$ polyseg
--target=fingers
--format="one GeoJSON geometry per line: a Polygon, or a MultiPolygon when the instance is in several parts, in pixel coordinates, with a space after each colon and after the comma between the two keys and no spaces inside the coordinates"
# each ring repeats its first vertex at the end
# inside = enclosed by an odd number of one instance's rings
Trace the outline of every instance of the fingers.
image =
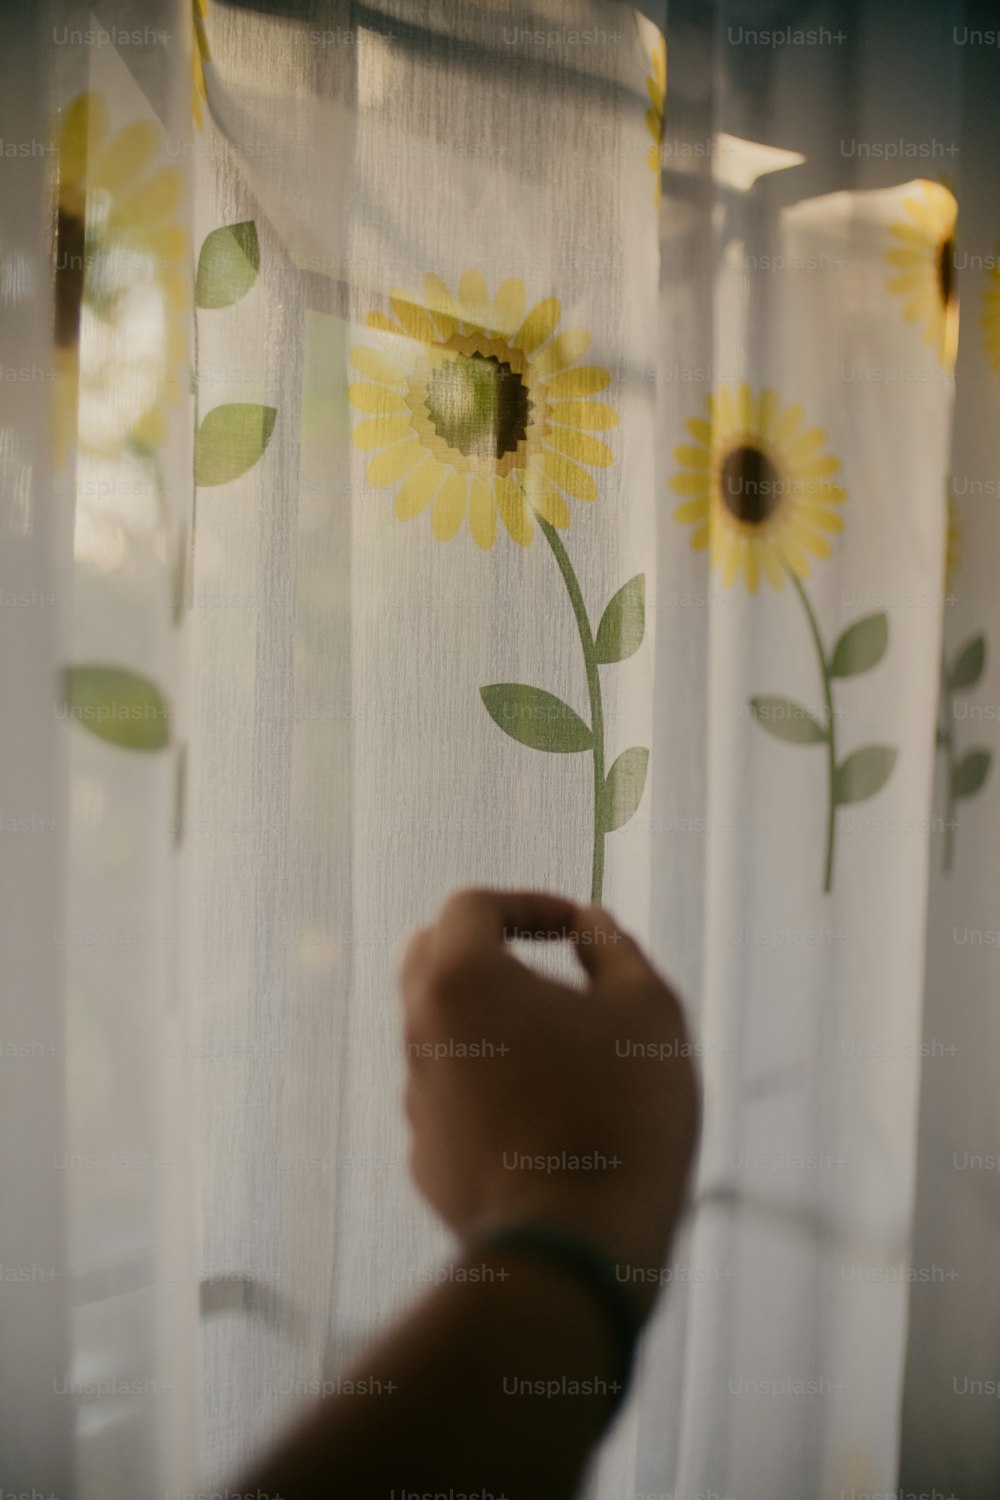
{"type": "Polygon", "coordinates": [[[624,980],[631,977],[650,977],[653,971],[638,944],[622,929],[602,906],[594,903],[579,908],[570,936],[580,963],[588,975],[595,980],[624,980]]]}
{"type": "Polygon", "coordinates": [[[480,958],[503,948],[504,943],[516,937],[550,941],[564,938],[577,915],[577,905],[566,898],[537,891],[469,889],[453,894],[442,910],[435,928],[435,950],[446,961],[463,957],[480,958]]]}
{"type": "Polygon", "coordinates": [[[415,932],[407,945],[400,971],[404,991],[412,977],[433,969],[451,972],[492,956],[500,956],[509,940],[519,938],[547,941],[571,939],[582,967],[592,979],[639,977],[655,973],[639,946],[598,903],[580,906],[566,898],[538,891],[465,889],[449,898],[433,926],[415,932]]]}
{"type": "Polygon", "coordinates": [[[508,950],[507,942],[516,937],[555,940],[565,937],[577,913],[574,903],[560,897],[529,891],[497,891],[468,889],[451,897],[432,926],[414,932],[407,945],[399,968],[407,1039],[429,1024],[430,1009],[440,1017],[455,1004],[464,1005],[471,994],[484,993],[484,986],[500,986],[507,998],[526,995],[530,989],[544,982],[508,950]]]}

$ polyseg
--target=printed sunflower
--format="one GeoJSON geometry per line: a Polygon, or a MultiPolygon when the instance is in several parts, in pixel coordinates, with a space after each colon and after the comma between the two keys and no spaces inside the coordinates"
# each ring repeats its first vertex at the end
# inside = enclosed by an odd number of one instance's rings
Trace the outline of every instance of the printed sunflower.
{"type": "Polygon", "coordinates": [[[839,459],[822,451],[827,437],[822,428],[805,426],[803,408],[797,403],[782,409],[776,392],[767,388],[757,397],[745,382],[734,393],[724,387],[708,399],[709,419],[690,419],[686,428],[696,443],[677,447],[675,458],[685,468],[670,481],[673,491],[690,497],[674,513],[680,523],[693,523],[691,546],[697,550],[710,547],[712,565],[720,568],[726,587],[742,575],[750,592],[756,593],[762,575],[776,589],[782,589],[787,571],[803,579],[809,575],[809,554],[825,559],[831,552],[825,533],[842,531],[843,520],[835,508],[844,502],[845,492],[832,478],[840,471],[839,459]]]}
{"type": "Polygon", "coordinates": [[[833,477],[840,472],[840,460],[825,451],[826,433],[821,427],[805,427],[802,405],[781,406],[776,392],[766,388],[757,397],[745,382],[734,393],[724,387],[708,399],[709,419],[692,419],[686,426],[695,443],[679,446],[674,457],[684,468],[670,481],[674,491],[690,497],[674,512],[678,522],[694,524],[691,542],[695,549],[710,548],[711,564],[719,568],[727,588],[742,576],[751,594],[756,594],[762,576],[778,591],[788,576],[801,603],[815,651],[823,699],[821,713],[786,697],[773,694],[754,696],[749,701],[750,714],[765,732],[788,745],[824,747],[827,768],[826,835],[823,875],[824,894],[833,890],[837,809],[876,795],[890,779],[898,751],[888,744],[864,745],[844,757],[839,753],[834,684],[876,667],[886,654],[889,639],[888,618],[883,610],[853,622],[828,648],[818,616],[803,584],[810,572],[810,557],[830,556],[828,533],[844,529],[838,509],[847,495],[833,477]]]}
{"type": "Polygon", "coordinates": [[[160,142],[159,129],[149,120],[136,120],[110,136],[106,103],[98,93],[78,96],[66,109],[58,134],[58,189],[55,300],[54,450],[57,467],[64,465],[74,439],[85,450],[111,457],[131,443],[149,451],[164,440],[168,406],[179,394],[178,372],[187,354],[183,316],[187,300],[183,266],[187,235],[176,217],[181,193],[180,174],[172,168],[149,171],[160,142]]]}
{"type": "Polygon", "coordinates": [[[554,296],[540,301],[527,314],[524,285],[517,277],[504,280],[491,300],[483,276],[471,269],[462,275],[456,297],[437,274],[424,276],[423,303],[398,288],[389,297],[394,316],[369,312],[366,326],[382,335],[378,348],[360,345],[351,350],[352,363],[365,380],[349,387],[350,403],[367,418],[353,429],[354,445],[375,455],[367,466],[367,483],[373,487],[396,486],[394,515],[408,521],[430,508],[432,533],[439,542],[454,538],[467,516],[472,539],[485,551],[494,545],[498,513],[509,535],[522,546],[531,543],[536,516],[554,528],[568,527],[571,514],[567,499],[591,503],[599,492],[591,468],[605,468],[615,461],[610,447],[591,434],[617,426],[615,409],[592,398],[611,382],[607,369],[581,364],[592,338],[582,327],[558,331],[562,307],[554,296]]]}
{"type": "Polygon", "coordinates": [[[907,321],[923,324],[925,342],[933,344],[941,364],[947,369],[953,369],[957,353],[959,320],[957,279],[955,265],[955,236],[957,205],[954,195],[941,183],[921,179],[916,185],[917,191],[904,198],[903,205],[908,217],[889,226],[896,244],[886,251],[886,260],[900,272],[889,281],[889,290],[905,299],[904,316],[907,321]]]}

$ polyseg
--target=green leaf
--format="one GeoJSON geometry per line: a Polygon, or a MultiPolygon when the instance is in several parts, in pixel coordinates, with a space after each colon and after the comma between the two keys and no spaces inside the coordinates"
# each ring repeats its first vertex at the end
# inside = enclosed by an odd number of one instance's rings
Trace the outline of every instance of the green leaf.
{"type": "Polygon", "coordinates": [[[202,244],[195,281],[195,303],[201,309],[217,309],[229,306],[242,298],[254,284],[260,267],[260,252],[256,226],[252,220],[221,227],[211,232],[202,244]]]}
{"type": "Polygon", "coordinates": [[[99,738],[125,749],[143,751],[159,751],[168,745],[170,737],[170,716],[168,707],[158,688],[150,680],[126,670],[109,666],[71,666],[64,672],[64,690],[67,715],[99,738]]]}
{"type": "Polygon", "coordinates": [[[482,700],[495,723],[514,739],[528,747],[551,752],[571,753],[592,749],[593,739],[590,728],[571,707],[555,696],[541,689],[517,683],[499,683],[480,688],[482,700]]]}
{"type": "Polygon", "coordinates": [[[876,745],[862,747],[847,757],[835,770],[833,794],[835,804],[840,805],[862,801],[876,794],[888,781],[897,760],[898,752],[894,747],[876,745]]]}
{"type": "Polygon", "coordinates": [[[971,797],[981,789],[988,775],[991,763],[991,751],[982,749],[969,751],[954,768],[952,773],[951,786],[953,796],[957,798],[971,797]]]}
{"type": "Polygon", "coordinates": [[[776,737],[792,743],[808,744],[826,741],[826,732],[821,724],[812,713],[792,700],[782,697],[768,696],[750,698],[750,707],[754,718],[763,728],[776,737]]]}
{"type": "Polygon", "coordinates": [[[977,682],[984,670],[986,657],[986,641],[984,633],[980,633],[967,642],[958,655],[949,673],[949,685],[953,690],[969,688],[977,682]]]}
{"type": "Polygon", "coordinates": [[[877,665],[884,655],[888,644],[888,620],[885,612],[878,612],[860,620],[846,629],[837,641],[833,653],[830,670],[832,677],[849,677],[868,670],[877,665]]]}
{"type": "Polygon", "coordinates": [[[635,814],[642,797],[646,778],[649,754],[648,748],[633,747],[626,750],[616,759],[607,775],[600,793],[596,821],[604,832],[611,832],[621,827],[635,814]]]}
{"type": "Polygon", "coordinates": [[[638,649],[643,640],[645,619],[645,574],[638,574],[619,589],[607,605],[600,622],[595,643],[596,659],[599,664],[609,664],[626,659],[638,649]]]}
{"type": "Polygon", "coordinates": [[[194,477],[196,485],[205,486],[225,484],[244,474],[259,461],[271,437],[276,417],[276,408],[251,403],[235,403],[217,406],[207,413],[195,436],[194,459],[194,477]]]}

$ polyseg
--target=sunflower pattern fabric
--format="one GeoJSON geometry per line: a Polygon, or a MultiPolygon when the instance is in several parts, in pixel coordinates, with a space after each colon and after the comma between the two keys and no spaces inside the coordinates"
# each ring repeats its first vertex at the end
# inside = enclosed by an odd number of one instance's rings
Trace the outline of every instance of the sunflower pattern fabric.
{"type": "Polygon", "coordinates": [[[691,545],[698,550],[706,547],[727,588],[741,576],[750,592],[755,594],[763,577],[775,590],[783,588],[788,570],[800,578],[809,577],[809,558],[830,556],[829,534],[842,531],[843,519],[838,509],[847,497],[842,487],[831,480],[842,469],[838,458],[822,451],[827,434],[820,428],[806,426],[803,408],[797,404],[782,407],[775,390],[763,390],[758,398],[745,382],[734,393],[725,386],[707,399],[708,418],[690,418],[686,427],[695,444],[678,447],[675,458],[686,468],[671,480],[671,489],[694,497],[676,510],[677,521],[692,524],[691,545]]]}
{"type": "Polygon", "coordinates": [[[560,329],[560,300],[551,296],[526,309],[524,284],[517,276],[504,279],[492,299],[478,271],[464,272],[455,297],[437,274],[425,275],[423,305],[398,289],[389,296],[393,315],[369,312],[367,326],[383,334],[379,347],[355,346],[350,357],[358,373],[368,378],[351,386],[351,404],[370,419],[355,427],[352,440],[361,450],[379,450],[366,469],[369,486],[398,485],[393,510],[400,520],[411,520],[429,507],[434,538],[449,541],[466,521],[476,545],[487,551],[496,539],[498,514],[509,537],[523,546],[531,543],[536,514],[560,530],[570,524],[569,500],[588,502],[598,498],[597,482],[588,469],[611,466],[615,454],[595,433],[617,426],[615,409],[593,398],[611,383],[607,370],[582,363],[592,338],[586,329],[560,329]]]}
{"type": "MultiPolygon", "coordinates": [[[[639,1495],[977,1493],[997,1446],[994,1420],[947,1395],[956,1367],[990,1369],[1000,1331],[983,1288],[981,1175],[957,1173],[927,1141],[975,1149],[999,1131],[992,990],[998,859],[1000,240],[991,151],[938,163],[849,146],[859,118],[913,125],[876,50],[899,23],[890,0],[872,0],[834,48],[756,43],[713,6],[666,9],[612,4],[354,8],[351,26],[210,0],[148,0],[148,34],[64,43],[38,101],[45,160],[22,162],[51,218],[51,379],[16,433],[5,428],[3,560],[49,555],[58,626],[30,638],[44,714],[9,713],[10,738],[30,766],[42,716],[62,736],[67,852],[59,891],[31,887],[36,911],[62,917],[67,1052],[54,1089],[81,1150],[143,1150],[148,1171],[65,1174],[72,1275],[53,1283],[75,1368],[167,1381],[163,1400],[108,1403],[81,1392],[73,1484],[104,1499],[225,1486],[260,1440],[296,1419],[323,1381],[420,1288],[443,1246],[406,1181],[395,988],[398,944],[460,884],[550,887],[612,908],[688,1000],[709,1111],[689,1217],[660,1283],[670,1283],[630,1406],[588,1475],[587,1500],[639,1495]],[[910,1264],[958,1269],[945,1289],[906,1281],[910,1264]]],[[[970,113],[996,94],[992,54],[952,42],[958,3],[918,0],[904,72],[958,140],[957,74],[979,79],[970,113]]],[[[23,318],[31,253],[18,209],[7,216],[9,313],[23,318]]],[[[552,945],[530,959],[569,979],[573,960],[552,945]]],[[[62,1117],[40,1087],[38,1122],[62,1117]]]]}
{"type": "Polygon", "coordinates": [[[185,228],[179,217],[181,178],[177,169],[163,165],[163,135],[149,119],[135,120],[112,132],[105,97],[91,92],[71,101],[58,127],[58,214],[56,274],[56,356],[55,449],[57,466],[65,461],[71,438],[95,452],[112,455],[130,442],[154,449],[164,441],[168,407],[179,399],[179,375],[186,349],[185,228]]]}
{"type": "Polygon", "coordinates": [[[934,347],[943,366],[952,370],[956,359],[958,336],[958,289],[955,268],[957,203],[949,189],[940,182],[919,181],[903,202],[906,218],[891,225],[893,243],[886,253],[886,260],[899,271],[889,280],[889,290],[903,299],[905,319],[921,326],[925,340],[934,347]]]}
{"type": "Polygon", "coordinates": [[[832,890],[837,806],[866,799],[881,790],[892,771],[897,752],[893,747],[873,745],[855,751],[847,760],[838,761],[832,680],[867,670],[881,661],[888,644],[888,618],[881,610],[848,627],[828,653],[802,580],[810,575],[810,555],[826,559],[831,550],[827,534],[842,531],[844,489],[831,480],[841,471],[839,459],[823,451],[826,435],[822,428],[804,428],[804,413],[798,404],[783,409],[774,390],[764,390],[758,398],[745,383],[734,393],[724,387],[708,399],[709,419],[692,418],[686,426],[697,444],[678,447],[675,459],[689,467],[671,480],[673,489],[696,497],[677,508],[676,520],[695,523],[690,542],[695,549],[708,548],[727,588],[741,576],[750,592],[756,593],[762,576],[778,591],[789,576],[802,603],[817,654],[825,702],[822,718],[783,697],[752,697],[749,705],[757,721],[780,740],[802,744],[825,743],[828,754],[827,835],[823,890],[832,890]]]}

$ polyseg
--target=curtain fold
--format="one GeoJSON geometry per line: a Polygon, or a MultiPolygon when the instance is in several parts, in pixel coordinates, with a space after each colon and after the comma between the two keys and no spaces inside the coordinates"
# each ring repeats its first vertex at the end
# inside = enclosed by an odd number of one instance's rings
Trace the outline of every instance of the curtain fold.
{"type": "MultiPolygon", "coordinates": [[[[430,1285],[449,1243],[407,1181],[396,967],[405,935],[464,883],[543,886],[607,902],[687,998],[708,1103],[696,1183],[642,1351],[638,1389],[587,1476],[590,1497],[993,1492],[999,1425],[987,1398],[998,1298],[986,1251],[995,1202],[995,712],[996,410],[1000,380],[999,236],[990,186],[998,55],[974,6],[811,7],[559,5],[162,4],[60,9],[9,26],[3,142],[13,207],[0,242],[5,365],[49,370],[46,381],[4,379],[0,548],[5,598],[31,586],[54,605],[6,612],[4,781],[5,1114],[24,1122],[0,1159],[11,1219],[0,1245],[13,1348],[33,1347],[27,1380],[0,1359],[12,1483],[105,1498],[227,1482],[315,1397],[329,1397],[365,1342],[430,1285]],[[29,840],[11,822],[38,814],[48,831],[29,840]]],[[[565,953],[530,959],[570,975],[565,953]]]]}

